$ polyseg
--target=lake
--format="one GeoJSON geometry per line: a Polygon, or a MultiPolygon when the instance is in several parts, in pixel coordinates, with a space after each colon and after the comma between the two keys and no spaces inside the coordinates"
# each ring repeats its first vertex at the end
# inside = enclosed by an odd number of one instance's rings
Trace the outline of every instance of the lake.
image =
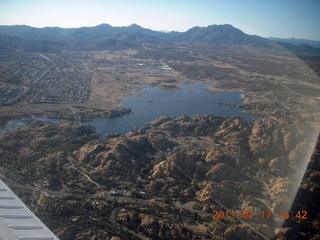
{"type": "MultiPolygon", "coordinates": [[[[93,126],[100,133],[102,138],[108,133],[125,133],[135,128],[140,128],[144,127],[146,123],[151,121],[162,115],[174,116],[202,114],[211,114],[217,116],[239,116],[244,119],[248,120],[252,120],[256,118],[255,116],[241,112],[242,108],[236,106],[242,105],[242,100],[240,96],[243,92],[212,92],[206,89],[206,84],[190,83],[182,85],[178,88],[168,90],[157,87],[153,87],[147,86],[138,91],[132,91],[130,96],[121,97],[121,106],[132,109],[132,114],[121,117],[111,118],[97,118],[93,120],[81,123],[93,126]],[[224,103],[230,103],[235,105],[234,107],[224,103]]],[[[28,122],[36,120],[56,123],[64,120],[60,120],[44,117],[38,117],[33,116],[25,118],[19,119],[9,121],[5,126],[0,129],[0,133],[4,133],[11,129],[26,126],[28,122]]]]}
{"type": "Polygon", "coordinates": [[[99,133],[103,136],[107,133],[117,132],[118,133],[125,133],[135,128],[139,128],[144,127],[146,123],[151,121],[162,115],[177,116],[184,115],[207,114],[212,114],[218,116],[237,116],[250,121],[256,118],[252,115],[240,112],[242,109],[236,106],[242,104],[242,100],[240,96],[243,92],[212,92],[206,89],[206,84],[189,83],[181,85],[178,89],[163,89],[156,87],[147,86],[138,91],[131,92],[131,95],[122,98],[121,105],[124,107],[132,109],[132,114],[121,117],[113,118],[98,118],[85,123],[94,126],[99,133]],[[234,103],[235,107],[220,103],[234,103]]]}

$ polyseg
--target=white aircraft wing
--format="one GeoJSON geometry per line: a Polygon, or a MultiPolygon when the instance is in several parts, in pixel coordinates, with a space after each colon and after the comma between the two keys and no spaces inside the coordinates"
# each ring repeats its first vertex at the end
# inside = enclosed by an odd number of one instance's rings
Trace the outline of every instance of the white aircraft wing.
{"type": "Polygon", "coordinates": [[[59,240],[31,211],[11,190],[0,178],[0,240],[59,240]]]}

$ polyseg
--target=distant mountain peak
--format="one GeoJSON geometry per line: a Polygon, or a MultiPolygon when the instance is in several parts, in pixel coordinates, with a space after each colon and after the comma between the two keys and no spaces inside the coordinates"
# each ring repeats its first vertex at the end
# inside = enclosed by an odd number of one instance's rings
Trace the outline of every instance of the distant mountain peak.
{"type": "Polygon", "coordinates": [[[236,32],[240,34],[245,34],[244,32],[237,28],[236,28],[233,26],[229,24],[224,24],[220,25],[209,25],[207,28],[207,30],[225,31],[234,32],[236,32]]]}
{"type": "Polygon", "coordinates": [[[127,27],[136,28],[143,28],[141,26],[135,23],[132,24],[127,27]]]}
{"type": "Polygon", "coordinates": [[[186,32],[187,38],[188,36],[191,40],[195,40],[209,42],[220,42],[222,43],[228,41],[228,43],[237,43],[247,37],[247,35],[245,34],[240,30],[228,24],[224,24],[226,25],[210,25],[207,27],[195,27],[190,29],[186,32]]]}
{"type": "Polygon", "coordinates": [[[134,23],[126,27],[123,28],[130,30],[131,31],[133,31],[140,32],[146,30],[146,29],[135,23],[134,23]]]}
{"type": "Polygon", "coordinates": [[[100,24],[94,27],[112,27],[112,26],[106,23],[101,23],[103,24],[100,24]]]}

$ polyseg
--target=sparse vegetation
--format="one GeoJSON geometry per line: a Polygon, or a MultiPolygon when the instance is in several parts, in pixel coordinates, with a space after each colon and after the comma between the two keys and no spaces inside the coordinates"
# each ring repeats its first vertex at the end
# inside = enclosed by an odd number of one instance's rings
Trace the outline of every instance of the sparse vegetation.
{"type": "MultiPolygon", "coordinates": [[[[212,211],[229,209],[239,213],[243,211],[280,210],[290,201],[290,193],[302,176],[301,170],[306,149],[314,147],[314,134],[319,128],[320,107],[317,94],[320,90],[318,77],[292,55],[275,43],[247,36],[226,25],[221,28],[193,29],[190,36],[174,33],[167,39],[163,34],[149,33],[134,34],[130,33],[116,34],[119,29],[114,29],[113,35],[102,36],[98,29],[92,29],[93,39],[80,30],[69,36],[71,40],[53,43],[56,39],[44,40],[39,44],[19,42],[20,51],[12,50],[10,42],[4,41],[0,43],[0,74],[0,101],[1,107],[0,116],[1,124],[8,119],[33,114],[72,119],[78,113],[84,120],[98,117],[115,117],[130,113],[130,109],[118,107],[119,97],[147,85],[176,89],[181,83],[192,82],[206,83],[209,91],[244,91],[242,109],[260,117],[252,122],[235,117],[220,117],[205,115],[172,117],[162,116],[147,124],[146,128],[133,130],[126,134],[111,134],[102,140],[92,127],[67,123],[53,124],[31,121],[25,128],[15,129],[0,136],[0,174],[8,184],[31,209],[62,239],[110,239],[114,236],[123,239],[234,239],[238,232],[247,239],[257,239],[260,232],[271,238],[282,220],[278,218],[268,219],[246,219],[246,224],[237,218],[212,219],[212,211]],[[221,30],[236,34],[234,39],[223,40],[213,33],[221,30]]],[[[310,200],[317,197],[319,192],[319,169],[310,172],[300,189],[293,210],[304,204],[302,193],[310,200]]],[[[283,229],[276,235],[312,237],[319,233],[319,222],[312,219],[315,215],[312,208],[308,209],[311,218],[303,224],[302,234],[283,229]]],[[[300,56],[316,69],[317,61],[312,52],[300,56]]],[[[235,107],[232,103],[221,103],[235,107]]],[[[293,222],[288,220],[286,226],[293,222]]]]}

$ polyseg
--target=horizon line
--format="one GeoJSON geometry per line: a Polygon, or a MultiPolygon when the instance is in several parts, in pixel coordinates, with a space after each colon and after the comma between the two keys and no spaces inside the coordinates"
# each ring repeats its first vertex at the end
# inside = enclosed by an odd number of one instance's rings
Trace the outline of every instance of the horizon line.
{"type": "Polygon", "coordinates": [[[92,28],[97,27],[103,25],[107,25],[111,27],[123,28],[128,27],[135,25],[144,29],[162,33],[169,33],[174,32],[183,33],[188,31],[193,28],[197,27],[202,28],[206,28],[210,26],[221,26],[228,25],[239,30],[248,35],[253,36],[257,36],[268,39],[272,38],[284,40],[304,40],[311,41],[320,42],[320,39],[313,39],[297,37],[277,37],[271,36],[265,37],[255,34],[249,34],[245,32],[241,29],[237,27],[235,27],[231,24],[227,23],[219,24],[210,24],[206,26],[199,26],[197,25],[187,29],[187,30],[183,31],[173,30],[157,30],[149,28],[146,28],[136,23],[133,23],[129,25],[125,25],[119,26],[113,25],[106,23],[99,23],[101,24],[88,26],[72,27],[51,26],[38,27],[25,24],[13,24],[7,25],[9,24],[0,24],[0,26],[11,27],[17,26],[21,26],[39,29],[51,28],[68,29],[90,28],[92,28]]]}

